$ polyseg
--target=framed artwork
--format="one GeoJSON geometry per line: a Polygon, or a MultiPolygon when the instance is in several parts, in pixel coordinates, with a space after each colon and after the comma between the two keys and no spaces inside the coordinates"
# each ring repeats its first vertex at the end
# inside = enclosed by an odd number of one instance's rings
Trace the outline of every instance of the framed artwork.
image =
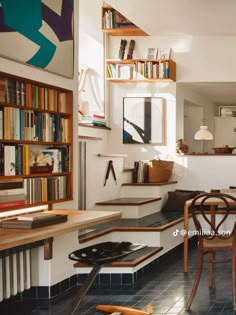
{"type": "Polygon", "coordinates": [[[31,1],[19,0],[0,0],[0,55],[7,58],[49,71],[67,77],[73,78],[74,58],[73,20],[73,0],[49,1],[51,0],[35,0],[31,1]]]}
{"type": "Polygon", "coordinates": [[[223,106],[218,106],[218,116],[223,117],[236,117],[236,106],[234,105],[229,106],[225,105],[221,105],[223,106]]]}
{"type": "Polygon", "coordinates": [[[123,144],[147,144],[166,145],[166,111],[164,99],[160,97],[123,97],[123,144]]]}

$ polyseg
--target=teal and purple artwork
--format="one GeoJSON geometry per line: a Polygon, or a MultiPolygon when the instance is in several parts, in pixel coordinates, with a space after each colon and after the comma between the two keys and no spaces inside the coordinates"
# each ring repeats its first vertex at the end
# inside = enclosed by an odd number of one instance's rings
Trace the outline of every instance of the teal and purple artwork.
{"type": "Polygon", "coordinates": [[[74,56],[73,23],[73,0],[0,0],[0,55],[7,58],[21,62],[64,76],[73,78],[74,56]]]}

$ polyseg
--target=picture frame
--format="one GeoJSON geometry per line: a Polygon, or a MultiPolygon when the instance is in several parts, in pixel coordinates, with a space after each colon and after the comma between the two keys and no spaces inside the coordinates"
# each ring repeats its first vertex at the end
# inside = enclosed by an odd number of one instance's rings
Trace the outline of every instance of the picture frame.
{"type": "Polygon", "coordinates": [[[171,49],[169,48],[159,48],[158,50],[157,59],[166,59],[166,60],[170,59],[170,53],[171,49]]]}
{"type": "Polygon", "coordinates": [[[123,97],[123,144],[145,144],[166,145],[166,106],[164,98],[160,97],[123,97]]]}
{"type": "Polygon", "coordinates": [[[225,105],[221,105],[219,106],[218,107],[218,116],[221,117],[236,117],[236,105],[229,105],[231,106],[225,105]]]}
{"type": "Polygon", "coordinates": [[[157,48],[148,48],[147,51],[146,59],[150,59],[148,60],[152,59],[156,59],[157,58],[158,50],[157,48]]]}

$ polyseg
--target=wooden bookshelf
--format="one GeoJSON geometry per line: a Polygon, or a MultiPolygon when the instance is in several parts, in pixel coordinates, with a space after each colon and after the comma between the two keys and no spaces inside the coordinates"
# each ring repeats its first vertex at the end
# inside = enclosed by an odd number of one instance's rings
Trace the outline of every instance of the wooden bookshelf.
{"type": "Polygon", "coordinates": [[[114,82],[152,82],[163,81],[176,82],[176,63],[172,60],[157,59],[153,60],[145,59],[137,59],[119,60],[106,59],[105,66],[106,80],[114,82]]]}
{"type": "MultiPolygon", "coordinates": [[[[17,76],[11,74],[0,72],[0,211],[8,211],[8,210],[39,205],[47,204],[50,208],[53,203],[63,202],[73,199],[73,180],[72,176],[73,172],[72,165],[73,149],[72,145],[73,141],[72,125],[73,121],[73,92],[70,90],[17,76]],[[18,191],[14,185],[17,180],[24,190],[25,200],[25,205],[13,203],[9,207],[6,203],[2,202],[4,193],[9,194],[9,190],[12,190],[11,195],[18,195],[18,191]],[[47,165],[37,165],[40,159],[52,164],[51,168],[47,165]]],[[[16,196],[12,200],[19,201],[16,196]]]]}
{"type": "Polygon", "coordinates": [[[116,10],[110,6],[103,6],[102,9],[102,31],[112,36],[148,36],[148,34],[134,24],[123,16],[116,10]]]}

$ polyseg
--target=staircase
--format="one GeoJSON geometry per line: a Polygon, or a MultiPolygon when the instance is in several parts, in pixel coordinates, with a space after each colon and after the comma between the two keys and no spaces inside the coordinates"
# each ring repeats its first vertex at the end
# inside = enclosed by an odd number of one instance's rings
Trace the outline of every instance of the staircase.
{"type": "MultiPolygon", "coordinates": [[[[166,199],[167,192],[175,189],[177,181],[169,181],[171,182],[153,183],[123,183],[121,189],[121,197],[111,200],[100,201],[96,203],[96,209],[103,210],[117,211],[122,213],[122,219],[106,225],[100,226],[90,235],[85,235],[79,238],[82,247],[90,246],[96,243],[110,241],[128,241],[138,243],[144,243],[148,245],[147,249],[138,251],[135,255],[135,257],[129,256],[124,260],[107,265],[101,270],[96,283],[103,284],[134,284],[142,276],[147,272],[150,272],[154,267],[157,268],[159,263],[167,258],[169,259],[179,251],[182,256],[182,248],[183,238],[180,234],[174,238],[173,234],[176,229],[182,230],[183,226],[183,215],[178,212],[177,216],[163,221],[159,218],[164,215],[160,211],[162,206],[166,199]]],[[[90,271],[91,267],[76,262],[75,266],[77,270],[79,284],[82,283],[84,279],[90,271]]]]}

